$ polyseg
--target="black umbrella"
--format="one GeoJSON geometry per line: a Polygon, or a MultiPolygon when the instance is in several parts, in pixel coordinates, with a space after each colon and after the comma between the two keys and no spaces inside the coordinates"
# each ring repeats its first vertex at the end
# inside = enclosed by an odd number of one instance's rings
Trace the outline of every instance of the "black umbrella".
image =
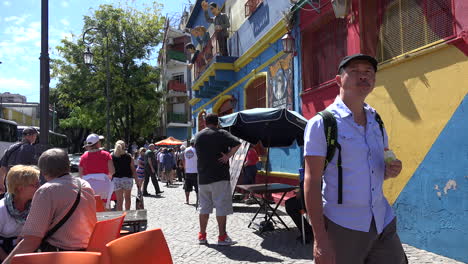
{"type": "MultiPolygon", "coordinates": [[[[260,142],[263,146],[268,148],[267,155],[267,159],[265,165],[265,189],[267,192],[268,186],[269,147],[284,147],[291,146],[295,140],[300,147],[304,144],[303,136],[307,121],[304,117],[294,111],[288,110],[284,108],[255,108],[234,113],[220,118],[219,123],[221,127],[228,130],[234,135],[250,143],[255,144],[260,142]]],[[[267,206],[264,200],[265,216],[265,225],[267,225],[267,206]]],[[[265,199],[266,191],[263,198],[265,199]]]]}
{"type": "Polygon", "coordinates": [[[220,126],[228,130],[234,135],[253,144],[261,142],[264,147],[286,147],[292,145],[296,139],[298,145],[302,146],[304,132],[307,122],[305,118],[296,112],[282,108],[255,108],[234,113],[220,118],[220,126]]]}

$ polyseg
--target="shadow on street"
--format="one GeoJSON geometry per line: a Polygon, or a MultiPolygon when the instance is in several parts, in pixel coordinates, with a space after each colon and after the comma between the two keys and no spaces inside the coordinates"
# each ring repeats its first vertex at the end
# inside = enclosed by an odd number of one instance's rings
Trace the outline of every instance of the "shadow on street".
{"type": "Polygon", "coordinates": [[[209,244],[205,246],[213,249],[218,251],[224,255],[228,258],[232,260],[239,261],[265,262],[282,262],[282,260],[274,257],[266,256],[254,249],[248,247],[235,245],[231,246],[219,246],[215,244],[209,244]]]}

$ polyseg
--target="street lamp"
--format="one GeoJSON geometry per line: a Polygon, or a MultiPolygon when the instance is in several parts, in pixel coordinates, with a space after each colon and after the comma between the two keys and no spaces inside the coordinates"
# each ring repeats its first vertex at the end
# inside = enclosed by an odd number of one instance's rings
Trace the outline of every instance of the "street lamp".
{"type": "Polygon", "coordinates": [[[292,32],[287,32],[282,38],[283,51],[286,53],[294,53],[295,51],[295,40],[291,33],[292,32]]]}
{"type": "Polygon", "coordinates": [[[89,66],[93,64],[93,54],[90,50],[88,46],[87,48],[87,52],[86,50],[83,55],[84,59],[84,63],[89,66]]]}
{"type": "MultiPolygon", "coordinates": [[[[110,84],[110,80],[109,57],[109,38],[106,29],[97,28],[93,27],[86,30],[83,34],[83,44],[90,45],[91,43],[86,41],[85,37],[88,32],[92,30],[96,31],[106,38],[106,43],[106,149],[110,151],[110,144],[111,140],[110,133],[110,98],[109,94],[110,88],[109,89],[110,84]]],[[[93,55],[88,45],[86,50],[83,54],[84,63],[88,66],[93,64],[93,55]]]]}

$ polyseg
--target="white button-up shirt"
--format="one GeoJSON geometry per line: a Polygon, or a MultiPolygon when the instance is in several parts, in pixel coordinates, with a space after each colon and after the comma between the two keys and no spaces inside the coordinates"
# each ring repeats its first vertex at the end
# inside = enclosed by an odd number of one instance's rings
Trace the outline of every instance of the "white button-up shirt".
{"type": "MultiPolygon", "coordinates": [[[[338,142],[341,146],[343,177],[343,203],[338,205],[338,171],[337,167],[338,153],[337,148],[333,158],[324,171],[323,180],[322,196],[324,215],[337,224],[346,228],[365,232],[369,232],[371,221],[374,216],[377,231],[380,235],[383,230],[393,219],[394,215],[390,206],[383,193],[383,186],[385,170],[384,155],[384,148],[388,146],[388,138],[384,129],[384,139],[379,125],[375,119],[375,110],[366,104],[364,106],[367,122],[365,127],[358,125],[354,120],[352,113],[338,95],[334,103],[327,108],[336,118],[338,131],[338,142]]],[[[323,120],[321,116],[317,115],[308,122],[304,137],[304,156],[321,156],[326,157],[327,149],[323,120]]]]}

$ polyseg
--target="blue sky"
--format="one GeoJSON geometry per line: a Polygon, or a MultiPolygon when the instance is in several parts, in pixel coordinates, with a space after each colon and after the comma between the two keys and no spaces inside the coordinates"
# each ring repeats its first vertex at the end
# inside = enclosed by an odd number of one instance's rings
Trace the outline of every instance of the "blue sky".
{"type": "MultiPolygon", "coordinates": [[[[0,92],[18,93],[26,96],[29,102],[39,102],[39,78],[40,66],[39,62],[41,31],[41,0],[0,0],[0,62],[0,92]]],[[[49,53],[52,58],[56,54],[55,46],[59,44],[62,38],[71,38],[72,33],[79,37],[83,26],[82,15],[91,15],[91,9],[97,9],[100,4],[113,4],[118,5],[119,1],[105,0],[49,0],[49,53]]],[[[181,13],[190,0],[158,0],[163,6],[162,14],[174,17],[181,13]]],[[[145,0],[126,0],[133,6],[138,7],[151,1],[145,0]]],[[[152,64],[155,64],[157,55],[155,53],[152,64]]],[[[51,88],[55,82],[51,80],[51,88]]]]}

